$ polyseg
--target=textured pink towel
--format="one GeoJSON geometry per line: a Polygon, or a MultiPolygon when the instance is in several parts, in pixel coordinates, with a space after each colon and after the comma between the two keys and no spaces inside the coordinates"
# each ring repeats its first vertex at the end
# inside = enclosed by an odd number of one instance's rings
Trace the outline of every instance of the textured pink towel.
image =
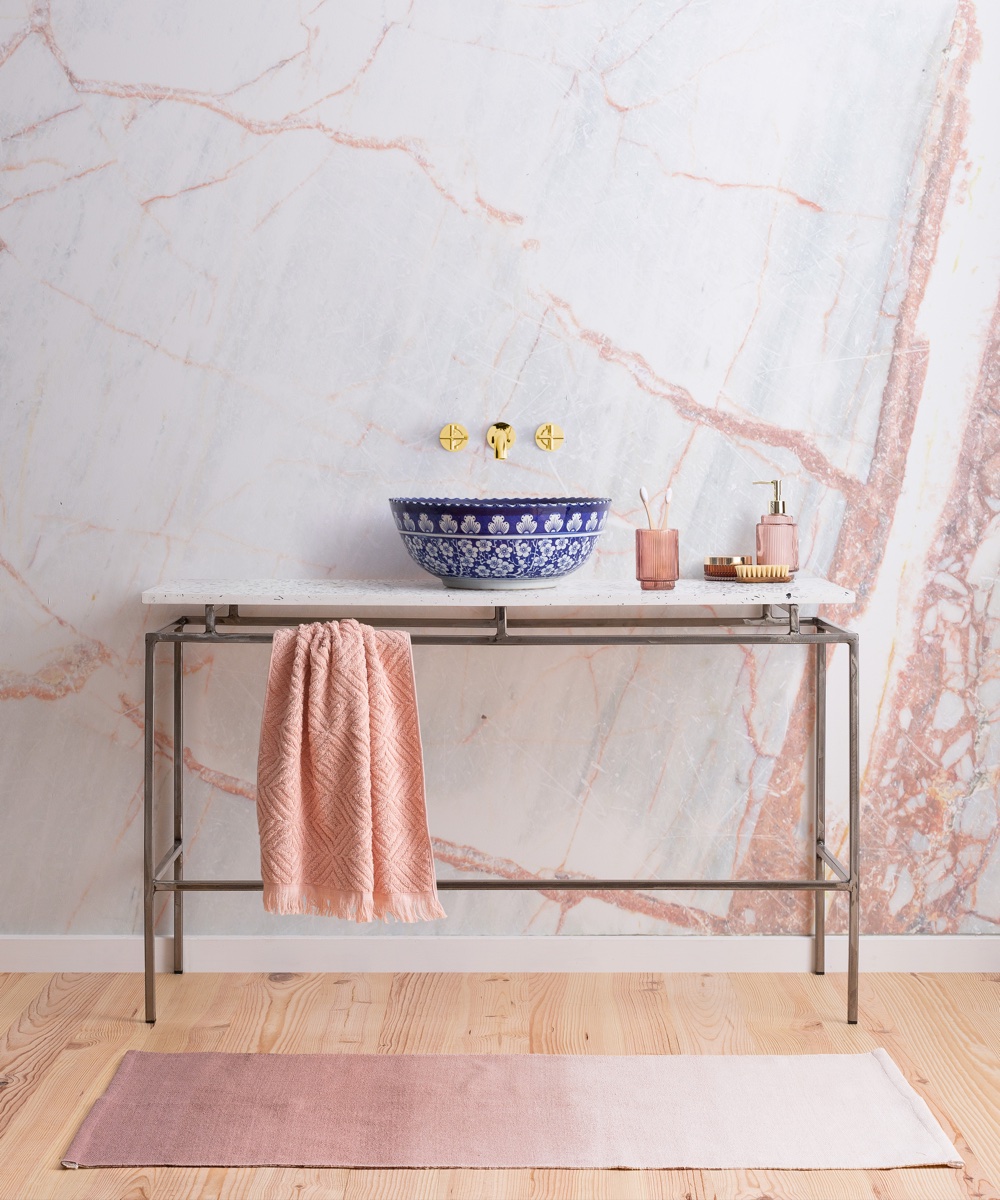
{"type": "Polygon", "coordinates": [[[438,901],[426,814],[422,759],[409,635],[399,631],[380,631],[351,620],[306,625],[275,632],[262,722],[258,766],[257,808],[265,909],[281,913],[316,913],[363,921],[394,918],[407,922],[446,916],[438,901]]]}

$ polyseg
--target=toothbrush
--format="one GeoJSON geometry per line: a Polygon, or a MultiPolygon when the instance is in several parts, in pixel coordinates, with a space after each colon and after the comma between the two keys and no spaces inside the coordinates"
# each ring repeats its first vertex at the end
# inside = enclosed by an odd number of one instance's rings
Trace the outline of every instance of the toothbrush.
{"type": "Polygon", "coordinates": [[[661,520],[660,529],[663,530],[667,529],[669,525],[669,509],[672,498],[672,487],[667,487],[665,495],[665,501],[663,513],[661,520]]]}
{"type": "Polygon", "coordinates": [[[640,498],[645,508],[650,530],[655,530],[656,526],[650,506],[648,492],[645,486],[640,486],[640,498]]]}

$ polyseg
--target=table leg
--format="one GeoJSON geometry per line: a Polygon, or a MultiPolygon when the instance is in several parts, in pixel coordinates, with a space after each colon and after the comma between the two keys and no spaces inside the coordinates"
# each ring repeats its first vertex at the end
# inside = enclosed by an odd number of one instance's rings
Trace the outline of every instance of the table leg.
{"type": "Polygon", "coordinates": [[[154,678],[156,635],[147,633],[145,641],[144,718],[144,791],[143,814],[144,910],[144,967],[145,989],[145,1018],[148,1023],[154,1023],[156,1019],[155,980],[154,905],[153,876],[154,868],[153,851],[154,723],[154,678]]]}
{"type": "MultiPolygon", "coordinates": [[[[174,642],[173,681],[173,760],[172,764],[173,784],[173,842],[183,844],[184,768],[183,685],[183,642],[174,642]]],[[[183,939],[184,893],[176,889],[173,894],[173,968],[175,973],[183,973],[183,939]]],[[[173,862],[173,879],[179,880],[184,878],[184,857],[182,849],[173,862]]]]}
{"type": "Polygon", "coordinates": [[[859,639],[855,633],[849,644],[849,730],[850,752],[849,801],[850,870],[848,972],[848,1023],[858,1023],[858,992],[860,921],[860,850],[859,745],[859,639]]]}
{"type": "MultiPolygon", "coordinates": [[[[825,843],[826,797],[826,707],[827,685],[827,646],[818,642],[816,646],[815,683],[815,759],[814,806],[815,878],[822,881],[826,876],[826,865],[818,849],[825,843]]],[[[814,974],[825,974],[825,932],[826,892],[816,891],[814,895],[814,974]]]]}

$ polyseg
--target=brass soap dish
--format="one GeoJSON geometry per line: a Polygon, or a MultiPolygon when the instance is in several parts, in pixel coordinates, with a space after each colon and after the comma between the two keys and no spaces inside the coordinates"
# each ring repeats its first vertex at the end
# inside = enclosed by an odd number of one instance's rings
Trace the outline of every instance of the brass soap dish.
{"type": "Polygon", "coordinates": [[[736,568],[741,565],[751,565],[753,561],[753,555],[743,556],[720,556],[706,557],[704,561],[704,579],[709,580],[735,580],[737,576],[736,568]]]}

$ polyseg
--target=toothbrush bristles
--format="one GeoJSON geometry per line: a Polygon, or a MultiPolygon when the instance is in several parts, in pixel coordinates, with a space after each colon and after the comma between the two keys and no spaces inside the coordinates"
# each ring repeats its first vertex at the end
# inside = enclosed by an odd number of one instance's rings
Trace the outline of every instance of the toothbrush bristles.
{"type": "Polygon", "coordinates": [[[673,487],[666,488],[664,508],[660,526],[661,529],[667,529],[669,526],[669,509],[672,498],[673,487]]]}
{"type": "Polygon", "coordinates": [[[656,527],[649,501],[649,495],[645,486],[641,486],[639,494],[646,511],[650,531],[655,530],[656,527]]]}

